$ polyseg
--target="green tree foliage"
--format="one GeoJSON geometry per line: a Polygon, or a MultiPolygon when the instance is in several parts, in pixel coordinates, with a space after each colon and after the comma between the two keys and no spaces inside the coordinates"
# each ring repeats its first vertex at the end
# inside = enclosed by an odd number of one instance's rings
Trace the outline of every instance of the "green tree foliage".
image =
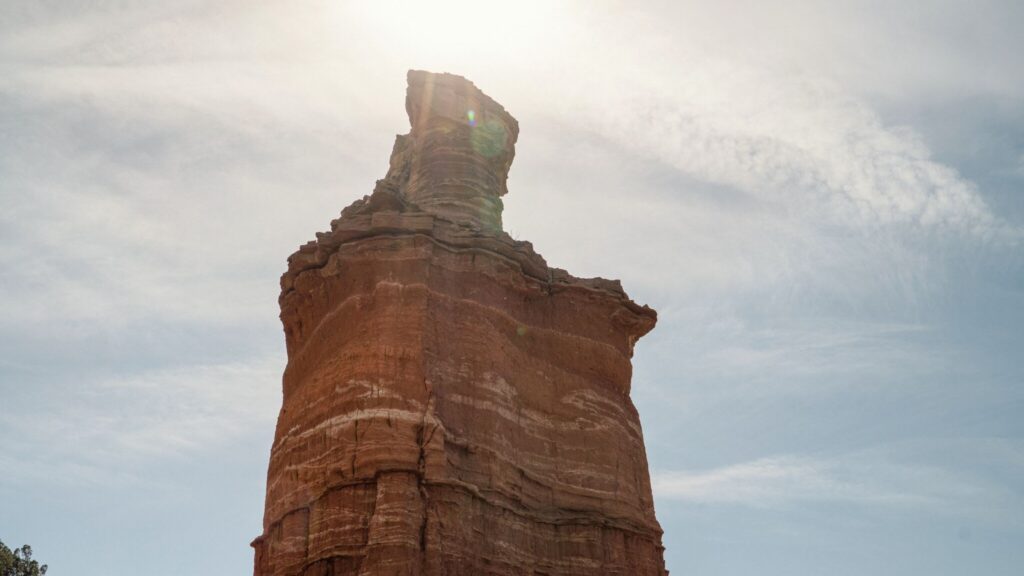
{"type": "Polygon", "coordinates": [[[37,561],[32,559],[32,550],[30,546],[24,545],[20,548],[16,548],[12,551],[0,540],[0,576],[42,576],[46,574],[48,568],[47,565],[40,565],[37,561]]]}

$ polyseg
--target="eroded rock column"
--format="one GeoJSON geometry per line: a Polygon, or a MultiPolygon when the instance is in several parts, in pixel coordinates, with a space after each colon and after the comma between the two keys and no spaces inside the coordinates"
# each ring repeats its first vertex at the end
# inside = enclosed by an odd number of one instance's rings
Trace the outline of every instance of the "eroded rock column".
{"type": "Polygon", "coordinates": [[[617,281],[576,278],[547,264],[528,242],[515,241],[501,230],[501,208],[519,124],[499,105],[462,77],[411,71],[407,96],[411,133],[397,138],[388,173],[371,194],[346,208],[330,228],[290,257],[280,299],[288,353],[283,402],[270,459],[263,535],[255,540],[257,576],[546,574],[551,575],[665,575],[659,526],[655,518],[639,417],[629,397],[633,345],[656,324],[655,311],[631,302],[617,281]]]}

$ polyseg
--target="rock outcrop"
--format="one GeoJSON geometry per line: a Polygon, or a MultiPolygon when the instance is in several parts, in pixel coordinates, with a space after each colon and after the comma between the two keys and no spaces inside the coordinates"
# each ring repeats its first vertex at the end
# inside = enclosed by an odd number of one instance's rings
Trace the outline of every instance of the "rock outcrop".
{"type": "Polygon", "coordinates": [[[514,118],[467,80],[453,75],[410,71],[406,105],[413,129],[396,141],[388,173],[371,194],[348,207],[326,232],[291,256],[279,296],[288,352],[283,401],[270,458],[263,534],[254,541],[256,576],[427,575],[664,575],[660,529],[655,517],[640,421],[629,396],[633,345],[656,324],[655,311],[630,301],[617,281],[577,278],[547,264],[528,242],[514,240],[501,230],[502,201],[519,126],[514,118]]]}

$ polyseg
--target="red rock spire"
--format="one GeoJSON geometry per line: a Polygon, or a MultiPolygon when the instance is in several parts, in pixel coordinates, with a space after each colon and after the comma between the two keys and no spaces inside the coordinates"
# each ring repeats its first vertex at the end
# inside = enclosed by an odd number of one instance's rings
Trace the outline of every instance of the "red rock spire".
{"type": "Polygon", "coordinates": [[[654,310],[631,302],[617,281],[577,278],[547,264],[528,242],[516,241],[500,230],[501,200],[519,126],[502,107],[458,76],[410,72],[408,104],[412,133],[398,138],[388,176],[378,182],[374,192],[346,208],[330,228],[290,256],[279,301],[289,357],[283,380],[283,401],[269,462],[263,534],[255,540],[255,576],[455,576],[545,574],[551,576],[662,576],[666,574],[639,418],[629,396],[633,346],[657,322],[654,310]]]}

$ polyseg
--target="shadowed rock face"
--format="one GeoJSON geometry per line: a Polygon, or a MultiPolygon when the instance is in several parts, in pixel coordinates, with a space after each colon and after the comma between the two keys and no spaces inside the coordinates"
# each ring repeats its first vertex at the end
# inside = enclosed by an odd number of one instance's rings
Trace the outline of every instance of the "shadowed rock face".
{"type": "Polygon", "coordinates": [[[389,172],[386,179],[402,196],[422,209],[452,221],[490,230],[501,230],[502,196],[507,193],[506,180],[514,155],[514,145],[518,135],[518,123],[502,106],[484,94],[470,82],[456,75],[409,71],[406,105],[412,128],[410,134],[397,138],[389,172]]]}
{"type": "Polygon", "coordinates": [[[629,300],[617,281],[576,278],[547,264],[528,242],[515,241],[501,230],[501,201],[518,131],[517,122],[500,106],[460,76],[411,71],[406,104],[413,130],[397,139],[389,172],[372,193],[345,209],[330,228],[290,257],[279,297],[289,359],[284,376],[284,397],[270,460],[263,534],[254,541],[256,576],[401,575],[664,575],[660,530],[655,516],[639,418],[629,397],[633,345],[655,325],[656,313],[629,300]]]}

